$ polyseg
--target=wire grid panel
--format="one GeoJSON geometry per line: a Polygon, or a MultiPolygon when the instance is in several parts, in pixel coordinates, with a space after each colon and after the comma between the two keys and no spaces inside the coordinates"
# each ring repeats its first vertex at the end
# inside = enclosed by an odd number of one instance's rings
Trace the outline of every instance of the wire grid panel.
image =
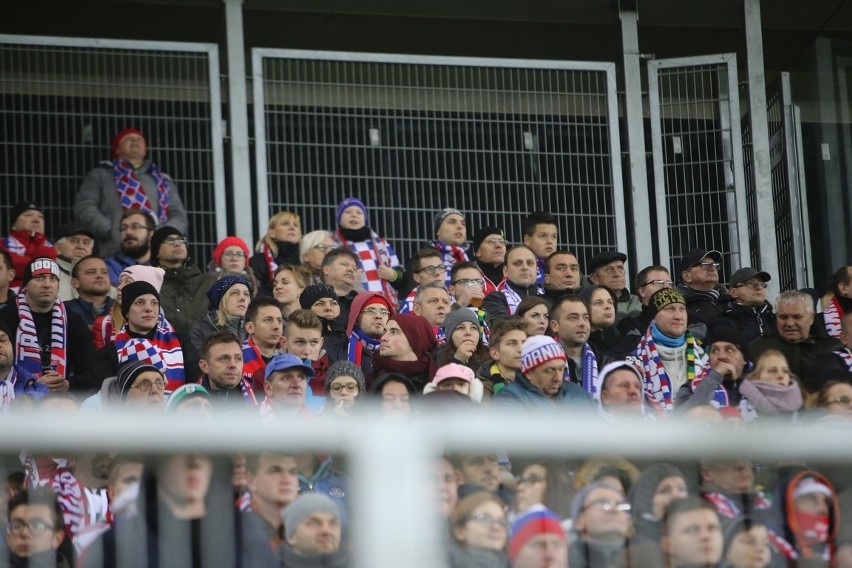
{"type": "Polygon", "coordinates": [[[746,191],[744,173],[735,54],[649,61],[649,89],[655,186],[654,190],[659,220],[658,224],[659,256],[674,268],[684,253],[692,249],[719,250],[724,258],[722,279],[751,259],[746,210],[746,191]]]}
{"type": "Polygon", "coordinates": [[[613,63],[555,62],[417,57],[255,49],[253,54],[259,222],[264,227],[267,217],[284,208],[300,213],[304,230],[335,229],[335,205],[347,196],[357,196],[368,205],[370,225],[394,244],[401,258],[408,258],[434,236],[433,214],[446,207],[456,207],[466,215],[469,238],[480,226],[502,226],[509,242],[521,242],[521,220],[529,211],[546,210],[557,216],[561,242],[577,250],[582,260],[604,248],[626,249],[626,239],[613,63]]]}
{"type": "MultiPolygon", "coordinates": [[[[87,40],[54,37],[0,36],[0,171],[0,180],[4,196],[0,208],[8,210],[21,200],[33,200],[45,207],[48,237],[54,237],[62,224],[73,220],[73,202],[82,179],[98,161],[110,159],[110,141],[119,130],[130,127],[139,129],[147,136],[150,157],[166,172],[172,175],[188,211],[189,235],[194,245],[194,255],[211,256],[209,251],[226,231],[223,154],[218,49],[214,44],[190,44],[112,40],[87,40]]],[[[6,213],[1,223],[8,229],[6,213]]]]}

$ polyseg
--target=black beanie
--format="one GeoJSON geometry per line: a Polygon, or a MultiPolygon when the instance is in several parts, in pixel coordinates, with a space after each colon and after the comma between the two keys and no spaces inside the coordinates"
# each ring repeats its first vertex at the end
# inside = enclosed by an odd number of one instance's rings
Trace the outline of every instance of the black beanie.
{"type": "Polygon", "coordinates": [[[152,266],[159,266],[159,249],[164,240],[170,236],[174,235],[184,237],[184,235],[176,228],[169,226],[163,226],[155,231],[152,236],[150,249],[151,253],[150,264],[152,266]]]}
{"type": "Polygon", "coordinates": [[[331,285],[320,283],[322,284],[312,284],[306,287],[300,295],[299,298],[300,305],[302,309],[310,309],[314,303],[322,298],[329,298],[335,300],[339,299],[334,289],[331,285]]]}
{"type": "Polygon", "coordinates": [[[154,286],[147,282],[143,281],[135,281],[124,286],[121,291],[121,306],[122,314],[126,317],[129,310],[133,302],[142,295],[149,294],[153,294],[159,301],[159,295],[154,286]]]}
{"type": "Polygon", "coordinates": [[[16,204],[10,213],[10,218],[9,229],[11,233],[11,228],[15,223],[20,215],[29,210],[34,210],[44,213],[41,207],[35,203],[31,201],[27,201],[16,204]]]}

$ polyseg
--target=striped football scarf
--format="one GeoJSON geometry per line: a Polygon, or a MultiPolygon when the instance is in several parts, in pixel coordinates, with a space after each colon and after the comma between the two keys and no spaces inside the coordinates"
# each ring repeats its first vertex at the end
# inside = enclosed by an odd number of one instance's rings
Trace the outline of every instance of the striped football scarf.
{"type": "MultiPolygon", "coordinates": [[[[16,336],[16,363],[19,364],[35,377],[40,377],[44,371],[41,354],[41,349],[34,319],[26,298],[26,294],[23,290],[16,298],[19,317],[19,323],[16,336]]],[[[51,366],[60,376],[65,377],[67,368],[67,315],[64,304],[57,298],[52,309],[50,361],[51,366]]]]}
{"type": "Polygon", "coordinates": [[[155,213],[142,185],[137,176],[131,164],[122,160],[112,160],[115,184],[122,210],[126,211],[133,208],[137,208],[158,219],[159,224],[165,223],[168,219],[169,207],[169,191],[170,187],[168,181],[155,164],[150,163],[148,171],[156,183],[158,195],[158,202],[159,216],[155,213]]]}

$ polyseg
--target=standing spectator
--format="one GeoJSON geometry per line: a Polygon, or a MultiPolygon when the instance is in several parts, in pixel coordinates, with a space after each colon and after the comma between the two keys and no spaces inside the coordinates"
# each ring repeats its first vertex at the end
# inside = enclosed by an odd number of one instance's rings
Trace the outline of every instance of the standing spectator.
{"type": "Polygon", "coordinates": [[[325,373],[324,382],[324,391],[326,395],[324,413],[333,413],[343,416],[347,416],[352,413],[352,409],[362,399],[366,389],[364,375],[359,367],[348,361],[341,360],[332,364],[325,373]]]}
{"type": "Polygon", "coordinates": [[[277,550],[284,537],[284,524],[282,516],[283,510],[298,497],[299,490],[298,469],[296,459],[293,455],[271,452],[265,452],[260,454],[247,454],[246,459],[246,468],[247,484],[250,491],[250,505],[243,518],[244,530],[260,530],[267,538],[272,550],[277,550]]]}
{"type": "Polygon", "coordinates": [[[747,515],[734,520],[724,526],[724,568],[768,568],[773,559],[770,535],[763,520],[747,515]]]}
{"type": "Polygon", "coordinates": [[[106,315],[115,301],[110,296],[111,289],[107,264],[98,256],[88,256],[80,259],[73,265],[71,272],[71,285],[74,290],[75,299],[65,302],[67,309],[76,312],[85,322],[90,329],[98,317],[106,315]]]}
{"type": "Polygon", "coordinates": [[[594,349],[602,366],[611,359],[622,359],[634,349],[640,338],[638,334],[624,337],[618,330],[616,326],[617,316],[617,297],[613,291],[605,286],[591,285],[582,289],[579,295],[585,304],[589,314],[590,331],[588,342],[594,349]]]}
{"type": "Polygon", "coordinates": [[[676,407],[682,411],[698,406],[709,404],[716,408],[727,407],[739,407],[742,399],[740,387],[751,364],[748,357],[747,344],[742,335],[736,330],[718,325],[711,329],[711,333],[705,343],[708,349],[709,359],[709,371],[703,379],[695,379],[681,387],[676,396],[676,407]]]}
{"type": "Polygon", "coordinates": [[[128,267],[138,265],[150,266],[151,252],[151,239],[157,227],[154,218],[137,208],[131,208],[124,211],[121,217],[119,227],[119,250],[109,255],[104,258],[110,272],[110,281],[113,286],[119,286],[119,275],[128,267]]]}
{"type": "Polygon", "coordinates": [[[207,292],[217,279],[215,275],[202,273],[198,267],[190,261],[188,254],[188,242],[185,236],[172,226],[159,228],[154,234],[151,243],[151,265],[161,267],[166,271],[160,293],[160,302],[168,320],[173,326],[183,345],[188,344],[191,330],[195,323],[204,317],[208,309],[207,292]]]}
{"type": "Polygon", "coordinates": [[[396,311],[399,302],[398,291],[403,285],[403,270],[393,248],[384,238],[379,236],[369,225],[369,219],[365,204],[356,198],[350,197],[338,203],[336,218],[338,226],[335,236],[340,245],[346,247],[357,256],[364,290],[382,293],[391,305],[391,311],[396,311]]]}
{"type": "Polygon", "coordinates": [[[633,364],[625,361],[616,360],[605,365],[600,371],[597,382],[593,389],[593,397],[598,403],[598,411],[607,421],[613,421],[623,418],[639,419],[645,415],[644,394],[644,380],[642,375],[633,364]]]}
{"type": "Polygon", "coordinates": [[[54,244],[57,255],[56,261],[60,269],[60,285],[59,298],[64,302],[77,298],[77,292],[71,283],[72,276],[71,272],[75,264],[83,258],[93,254],[94,244],[94,235],[86,228],[76,223],[69,223],[62,227],[59,238],[54,244]]]}
{"type": "MultiPolygon", "coordinates": [[[[162,268],[143,265],[135,265],[124,269],[120,275],[116,298],[108,314],[96,318],[92,328],[93,342],[96,349],[100,349],[108,342],[113,340],[117,331],[121,329],[126,322],[121,307],[123,287],[135,281],[145,281],[152,285],[158,294],[162,288],[165,272],[162,268]]],[[[174,328],[168,321],[161,306],[160,311],[159,326],[174,333],[174,328]]]]}
{"type": "Polygon", "coordinates": [[[378,376],[369,388],[368,392],[378,400],[381,411],[384,416],[394,419],[408,419],[412,413],[411,398],[418,393],[417,388],[405,375],[389,371],[378,376]]]}
{"type": "Polygon", "coordinates": [[[300,242],[299,250],[301,265],[309,275],[309,284],[316,284],[322,282],[322,274],[321,269],[323,260],[328,252],[339,247],[338,243],[334,241],[334,236],[331,232],[323,230],[317,230],[310,232],[303,236],[300,242]]]}
{"type": "Polygon", "coordinates": [[[299,265],[299,246],[302,235],[299,215],[289,211],[281,211],[270,218],[266,234],[257,244],[255,248],[256,255],[252,256],[249,263],[251,268],[254,272],[258,283],[258,294],[272,296],[272,282],[275,270],[281,264],[299,265]]]}
{"type": "Polygon", "coordinates": [[[831,566],[835,551],[835,540],[839,526],[839,506],[835,490],[829,479],[815,470],[801,470],[784,479],[777,489],[772,509],[773,515],[770,521],[775,533],[783,538],[790,546],[782,548],[788,561],[793,562],[797,566],[831,566]]]}
{"type": "Polygon", "coordinates": [[[581,386],[590,397],[593,393],[597,381],[599,367],[596,354],[588,340],[590,335],[590,321],[586,305],[581,298],[574,296],[565,296],[552,307],[550,317],[551,330],[567,357],[565,380],[581,386]]]}
{"type": "Polygon", "coordinates": [[[319,318],[322,325],[322,336],[326,349],[332,345],[348,341],[346,330],[348,323],[348,319],[344,319],[335,289],[329,284],[312,284],[306,287],[299,297],[300,308],[312,311],[319,318]]]}
{"type": "Polygon", "coordinates": [[[273,278],[273,297],[279,304],[285,320],[295,311],[301,308],[299,299],[301,294],[310,283],[311,280],[307,272],[303,268],[294,266],[287,264],[279,266],[275,271],[273,278]]]}
{"type": "Polygon", "coordinates": [[[656,545],[662,536],[663,529],[662,522],[668,505],[673,501],[688,496],[688,488],[686,479],[682,471],[673,465],[666,463],[656,463],[645,468],[631,487],[628,495],[632,506],[633,527],[632,544],[652,542],[656,545]]]}
{"type": "Polygon", "coordinates": [[[124,211],[135,208],[154,218],[158,226],[169,225],[181,233],[186,233],[188,226],[187,213],[173,179],[147,158],[147,141],[143,133],[136,129],[126,128],[114,137],[111,146],[112,161],[101,161],[84,179],[76,197],[74,208],[76,219],[93,232],[98,241],[100,255],[108,255],[118,250],[121,239],[119,229],[124,211]]]}
{"type": "Polygon", "coordinates": [[[545,263],[549,256],[555,252],[558,246],[558,227],[555,216],[545,211],[536,211],[528,215],[522,223],[523,239],[523,244],[530,248],[536,256],[537,264],[537,277],[536,281],[540,286],[544,286],[545,263]]]}
{"type": "Polygon", "coordinates": [[[503,230],[493,226],[481,227],[472,237],[472,248],[477,264],[485,279],[484,294],[495,291],[504,278],[503,268],[505,261],[507,246],[503,230]]]}
{"type": "Polygon", "coordinates": [[[795,419],[795,413],[803,406],[803,396],[797,378],[792,375],[785,357],[782,353],[774,350],[768,350],[763,352],[756,362],[754,370],[746,376],[746,380],[741,383],[740,389],[743,399],[740,405],[740,411],[745,421],[750,421],[760,417],[786,417],[790,419],[795,419]]]}
{"type": "Polygon", "coordinates": [[[271,298],[257,297],[250,304],[245,315],[245,330],[248,336],[242,343],[243,357],[243,376],[251,381],[252,387],[256,395],[264,390],[262,386],[264,378],[265,366],[272,358],[282,353],[281,347],[284,325],[284,319],[280,308],[277,302],[271,298]]]}
{"type": "Polygon", "coordinates": [[[414,302],[413,314],[424,318],[433,328],[439,343],[443,343],[445,338],[440,329],[452,307],[451,298],[449,292],[442,282],[429,282],[418,287],[414,302]]]}
{"type": "Polygon", "coordinates": [[[42,209],[36,204],[32,202],[23,202],[16,205],[12,210],[10,216],[10,234],[2,240],[2,247],[11,255],[12,261],[11,267],[14,271],[14,278],[10,284],[12,289],[15,293],[23,286],[22,279],[28,265],[37,258],[45,258],[56,259],[56,251],[54,247],[47,239],[45,233],[45,221],[42,209]]]}
{"type": "Polygon", "coordinates": [[[213,252],[212,260],[208,265],[208,272],[216,273],[219,278],[231,275],[241,276],[249,282],[253,295],[258,292],[258,284],[254,272],[248,265],[250,254],[248,246],[240,237],[230,236],[219,242],[213,252]]]}
{"type": "Polygon", "coordinates": [[[438,348],[436,354],[439,367],[451,363],[463,365],[469,368],[472,374],[482,366],[489,358],[487,348],[482,342],[482,335],[479,321],[475,312],[467,308],[460,308],[447,315],[444,321],[443,327],[446,337],[446,343],[438,348]]]}
{"type": "Polygon", "coordinates": [[[445,286],[449,287],[452,267],[455,263],[468,261],[466,239],[466,222],[462,213],[458,209],[447,207],[434,215],[434,226],[436,237],[429,245],[440,252],[445,269],[445,286]]]}

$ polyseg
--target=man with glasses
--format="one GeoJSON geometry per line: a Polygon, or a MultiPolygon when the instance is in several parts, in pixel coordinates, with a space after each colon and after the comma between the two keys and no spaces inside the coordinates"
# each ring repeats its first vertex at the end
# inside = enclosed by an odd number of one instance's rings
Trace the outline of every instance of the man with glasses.
{"type": "Polygon", "coordinates": [[[503,270],[507,249],[507,243],[502,229],[492,226],[486,226],[478,230],[474,235],[472,241],[472,249],[476,259],[476,263],[486,280],[484,290],[485,294],[495,291],[504,278],[503,270]]]}
{"type": "Polygon", "coordinates": [[[331,364],[340,360],[347,360],[359,367],[366,377],[373,371],[373,357],[378,350],[391,312],[390,302],[381,294],[377,292],[360,292],[353,301],[348,320],[346,333],[347,341],[327,346],[328,359],[331,364]]]}
{"type": "Polygon", "coordinates": [[[435,249],[430,247],[418,250],[411,259],[409,263],[410,273],[415,285],[406,297],[400,304],[398,309],[398,313],[412,313],[414,309],[414,300],[420,286],[429,282],[439,282],[442,284],[445,282],[446,270],[441,254],[435,249]]]}
{"type": "MultiPolygon", "coordinates": [[[[685,298],[690,324],[703,323],[707,326],[711,325],[724,312],[724,305],[729,299],[727,292],[719,283],[722,258],[721,252],[715,250],[707,251],[696,249],[684,254],[679,264],[680,283],[677,288],[685,298]]],[[[698,336],[703,339],[703,334],[698,336]]]]}
{"type": "Polygon", "coordinates": [[[625,317],[617,323],[617,329],[624,336],[632,334],[644,335],[653,319],[649,304],[650,297],[656,292],[663,288],[672,288],[674,284],[667,268],[659,265],[653,265],[644,268],[636,275],[635,288],[642,307],[639,313],[631,317],[625,317]]]}
{"type": "Polygon", "coordinates": [[[127,268],[138,264],[145,265],[150,265],[151,253],[151,239],[156,227],[154,218],[137,208],[131,208],[123,212],[119,224],[119,250],[103,258],[109,268],[110,281],[113,286],[118,286],[120,273],[127,268]]]}
{"type": "Polygon", "coordinates": [[[21,491],[9,500],[6,533],[6,541],[9,557],[0,561],[1,565],[18,566],[68,566],[73,559],[73,551],[69,545],[62,546],[65,540],[63,512],[53,491],[47,487],[21,491]]]}
{"type": "Polygon", "coordinates": [[[217,274],[202,272],[189,257],[187,237],[172,226],[165,226],[157,230],[153,235],[151,241],[151,265],[161,267],[166,271],[160,293],[160,303],[168,319],[173,325],[182,345],[188,344],[191,330],[194,325],[205,317],[209,308],[207,292],[217,279],[217,274]]]}
{"type": "Polygon", "coordinates": [[[625,317],[631,317],[637,315],[641,310],[641,302],[637,296],[631,295],[627,285],[625,263],[627,259],[627,255],[618,251],[610,250],[598,253],[588,261],[587,266],[588,281],[592,284],[605,286],[615,293],[617,300],[616,322],[625,317]]]}
{"type": "Polygon", "coordinates": [[[766,298],[767,282],[772,279],[769,274],[750,267],[744,267],[736,271],[731,278],[728,290],[731,299],[724,306],[724,311],[717,321],[718,324],[728,326],[738,330],[744,337],[747,342],[762,335],[767,331],[775,328],[775,316],[773,308],[766,298]]]}
{"type": "Polygon", "coordinates": [[[621,490],[605,483],[592,483],[581,490],[572,500],[572,530],[573,536],[569,550],[569,567],[574,568],[602,568],[619,565],[618,561],[624,552],[631,525],[630,506],[621,490]]]}
{"type": "Polygon", "coordinates": [[[75,218],[95,234],[101,254],[110,254],[116,251],[123,239],[118,227],[123,223],[123,213],[129,210],[137,209],[152,217],[159,226],[170,226],[184,233],[188,227],[187,213],[173,179],[147,158],[147,138],[138,130],[130,128],[121,131],[114,137],[111,147],[112,160],[102,161],[88,173],[79,190],[74,204],[75,218]]]}

